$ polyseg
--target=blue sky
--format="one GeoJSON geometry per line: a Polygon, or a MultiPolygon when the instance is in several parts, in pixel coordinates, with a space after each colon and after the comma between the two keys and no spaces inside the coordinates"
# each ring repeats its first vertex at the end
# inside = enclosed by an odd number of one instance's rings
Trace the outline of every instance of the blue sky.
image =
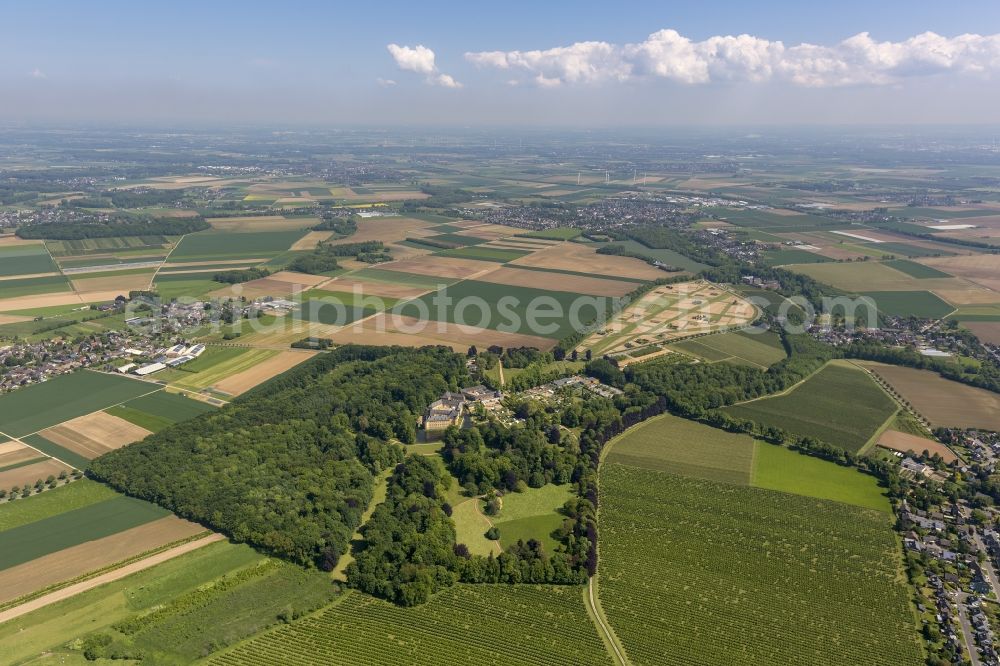
{"type": "Polygon", "coordinates": [[[994,118],[1000,85],[1000,2],[668,2],[592,3],[546,2],[463,3],[189,2],[38,2],[0,3],[0,120],[210,123],[219,121],[328,124],[394,124],[629,125],[878,122],[982,123],[994,118]],[[739,43],[718,38],[748,34],[739,43]],[[931,30],[939,39],[914,38],[931,30]],[[861,32],[870,37],[841,44],[861,32]],[[968,32],[977,39],[955,39],[968,32]]]}

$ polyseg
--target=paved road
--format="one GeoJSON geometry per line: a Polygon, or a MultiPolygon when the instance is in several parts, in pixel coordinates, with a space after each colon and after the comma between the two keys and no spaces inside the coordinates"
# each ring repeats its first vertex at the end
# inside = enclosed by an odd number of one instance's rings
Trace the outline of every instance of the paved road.
{"type": "Polygon", "coordinates": [[[958,595],[958,608],[959,624],[968,658],[974,666],[981,666],[981,663],[974,639],[975,633],[974,629],[970,623],[964,602],[968,595],[964,594],[958,595]]]}

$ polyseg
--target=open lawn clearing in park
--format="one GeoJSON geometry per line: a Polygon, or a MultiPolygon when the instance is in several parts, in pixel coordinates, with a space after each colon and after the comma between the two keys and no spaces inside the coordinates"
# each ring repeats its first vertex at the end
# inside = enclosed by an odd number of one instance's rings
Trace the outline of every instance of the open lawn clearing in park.
{"type": "Polygon", "coordinates": [[[288,250],[296,242],[305,235],[305,231],[251,232],[237,233],[228,233],[209,231],[189,234],[184,237],[170,255],[170,260],[174,262],[186,260],[272,256],[288,250]]]}
{"type": "Polygon", "coordinates": [[[81,370],[22,388],[17,391],[0,396],[0,432],[15,437],[21,437],[68,420],[158,390],[155,386],[148,383],[119,376],[85,370],[81,370]]]}
{"type": "Polygon", "coordinates": [[[581,666],[612,663],[587,613],[579,586],[489,585],[455,585],[437,594],[426,604],[406,609],[352,590],[322,611],[252,639],[208,661],[213,666],[241,665],[260,661],[295,666],[321,666],[364,663],[457,666],[506,663],[581,666]]]}
{"type": "Polygon", "coordinates": [[[669,249],[657,249],[648,247],[634,240],[628,240],[604,244],[603,247],[620,247],[629,252],[634,253],[657,260],[668,266],[682,269],[692,273],[696,273],[707,268],[707,265],[693,260],[684,255],[669,249]]]}
{"type": "Polygon", "coordinates": [[[637,289],[637,283],[588,276],[553,273],[546,275],[536,271],[510,266],[503,266],[477,278],[483,282],[513,286],[534,287],[542,286],[550,290],[604,296],[621,297],[637,289]]]}
{"type": "MultiPolygon", "coordinates": [[[[565,360],[542,364],[539,368],[537,365],[529,366],[532,369],[536,369],[542,373],[548,373],[557,372],[564,376],[575,374],[582,372],[587,362],[581,360],[575,361],[563,359],[565,360]]],[[[519,375],[529,370],[529,368],[503,368],[504,375],[504,379],[508,382],[519,375]]],[[[483,374],[499,385],[500,381],[499,373],[500,369],[500,363],[491,368],[482,370],[483,374]]]]}
{"type": "Polygon", "coordinates": [[[491,329],[460,325],[443,321],[421,321],[415,318],[381,313],[363,321],[323,334],[339,344],[397,345],[413,347],[428,345],[447,345],[457,352],[465,353],[471,345],[484,348],[494,345],[506,348],[531,347],[545,351],[555,346],[558,339],[533,335],[502,332],[491,329]]]}
{"type": "Polygon", "coordinates": [[[105,536],[72,545],[60,550],[41,555],[29,561],[0,571],[0,603],[8,602],[58,583],[71,580],[176,541],[197,535],[206,531],[204,527],[173,516],[167,516],[105,536]]]}
{"type": "Polygon", "coordinates": [[[237,546],[224,542],[215,542],[101,586],[64,599],[0,625],[0,652],[17,664],[57,650],[60,659],[82,659],[77,652],[64,647],[75,638],[81,638],[94,632],[108,630],[113,624],[134,616],[146,614],[201,586],[209,586],[219,577],[263,561],[264,557],[246,546],[237,546]]]}
{"type": "Polygon", "coordinates": [[[812,437],[851,452],[858,452],[888,419],[896,413],[898,406],[864,371],[851,365],[831,362],[803,382],[784,393],[722,408],[731,417],[750,420],[761,425],[778,427],[791,434],[812,437]]]}
{"type": "Polygon", "coordinates": [[[68,511],[111,499],[120,495],[109,487],[89,479],[83,478],[44,492],[0,505],[0,532],[50,517],[68,511]]]}
{"type": "Polygon", "coordinates": [[[903,272],[917,279],[940,278],[954,277],[949,274],[929,266],[905,259],[895,260],[884,262],[887,266],[903,272]]]}
{"type": "Polygon", "coordinates": [[[970,330],[981,342],[1000,346],[1000,321],[988,322],[983,322],[960,320],[962,326],[970,330]]]}
{"type": "Polygon", "coordinates": [[[124,414],[119,411],[122,407],[132,413],[138,412],[174,423],[185,421],[215,409],[203,402],[178,394],[159,391],[150,395],[139,397],[109,409],[109,413],[119,416],[148,429],[153,430],[142,423],[133,420],[132,414],[124,414]]]}
{"type": "Polygon", "coordinates": [[[657,666],[697,664],[725,666],[754,663],[782,666],[814,665],[918,666],[923,659],[909,604],[908,589],[899,570],[899,551],[889,516],[885,512],[764,489],[726,484],[607,463],[601,466],[599,594],[603,611],[633,664],[657,666]]]}
{"type": "Polygon", "coordinates": [[[16,245],[0,246],[0,276],[8,276],[38,274],[48,273],[58,271],[58,268],[43,245],[37,244],[29,245],[16,245]]]}
{"type": "Polygon", "coordinates": [[[479,498],[468,498],[453,507],[452,519],[455,525],[456,533],[456,543],[465,544],[473,555],[489,556],[491,554],[495,556],[501,553],[502,549],[498,541],[487,539],[484,535],[491,525],[491,521],[481,511],[479,498]]]}
{"type": "MultiPolygon", "coordinates": [[[[865,297],[871,298],[879,312],[887,315],[903,317],[913,316],[923,318],[941,318],[954,311],[954,307],[933,293],[926,291],[869,291],[859,294],[865,297]]],[[[863,312],[863,307],[859,312],[863,312]]]]}
{"type": "Polygon", "coordinates": [[[899,366],[870,363],[864,363],[866,367],[885,381],[925,419],[934,427],[981,428],[991,430],[1000,430],[1000,395],[978,388],[945,379],[935,372],[899,366]]]}
{"type": "Polygon", "coordinates": [[[290,369],[312,357],[315,353],[306,351],[281,351],[274,355],[264,359],[248,368],[230,375],[214,383],[213,388],[221,392],[231,395],[239,395],[283,372],[290,369]]]}
{"type": "Polygon", "coordinates": [[[710,361],[725,360],[732,362],[743,362],[763,367],[767,367],[787,357],[778,334],[770,331],[759,332],[747,331],[736,331],[710,335],[673,343],[670,347],[705,358],[710,361]]]}
{"type": "Polygon", "coordinates": [[[603,327],[598,329],[581,343],[580,350],[590,349],[594,355],[613,354],[627,354],[630,350],[698,334],[746,325],[757,317],[758,311],[751,303],[725,288],[703,281],[694,281],[676,284],[658,285],[645,293],[620,312],[611,317],[603,327]]]}
{"type": "Polygon", "coordinates": [[[553,553],[558,544],[551,534],[564,523],[565,517],[560,511],[564,504],[574,496],[570,486],[548,484],[539,488],[529,488],[522,493],[510,492],[503,496],[501,510],[497,515],[488,517],[498,529],[500,534],[500,546],[505,548],[515,544],[520,540],[526,542],[532,539],[538,540],[547,553],[553,553]]]}
{"type": "Polygon", "coordinates": [[[472,327],[489,328],[503,332],[560,339],[574,332],[574,324],[582,328],[596,319],[603,319],[612,311],[613,300],[608,297],[495,284],[477,280],[465,280],[438,291],[427,294],[414,301],[400,304],[393,310],[399,314],[415,317],[428,317],[434,320],[472,327]]]}
{"type": "Polygon", "coordinates": [[[110,451],[143,439],[152,432],[128,421],[104,412],[98,411],[43,430],[37,434],[87,459],[92,459],[110,451]]]}
{"type": "MultiPolygon", "coordinates": [[[[70,291],[70,283],[62,274],[23,278],[19,277],[12,279],[0,280],[0,299],[21,299],[29,302],[34,300],[22,298],[31,296],[66,292],[70,291]]],[[[4,308],[8,309],[19,309],[17,308],[4,308]]]]}
{"type": "Polygon", "coordinates": [[[665,277],[665,273],[642,260],[623,256],[597,254],[595,245],[567,242],[534,252],[511,262],[514,266],[536,267],[588,272],[596,277],[609,276],[650,281],[665,277]]]}
{"type": "Polygon", "coordinates": [[[270,215],[270,216],[225,217],[205,218],[214,230],[230,232],[260,232],[298,230],[305,229],[319,223],[319,219],[314,217],[270,215]]]}
{"type": "Polygon", "coordinates": [[[755,445],[754,462],[751,484],[755,487],[773,490],[826,500],[831,500],[890,513],[891,508],[884,489],[879,487],[877,479],[873,476],[862,473],[853,467],[843,466],[773,444],[757,441],[755,445]]]}
{"type": "MultiPolygon", "coordinates": [[[[69,472],[71,468],[55,459],[45,458],[43,460],[27,465],[10,468],[5,471],[0,472],[0,489],[9,490],[14,487],[28,486],[33,485],[39,480],[45,481],[50,476],[56,477],[63,472],[69,472]]],[[[0,552],[0,565],[4,556],[0,552]]]]}
{"type": "Polygon", "coordinates": [[[664,413],[629,429],[606,445],[608,463],[615,463],[667,472],[722,482],[745,485],[749,483],[753,463],[754,441],[749,435],[731,433],[696,422],[664,413]]]}
{"type": "Polygon", "coordinates": [[[960,459],[953,451],[940,442],[911,434],[890,429],[883,432],[878,441],[878,446],[895,451],[906,453],[911,451],[920,456],[925,450],[930,455],[938,454],[947,464],[960,459]]]}
{"type": "MultiPolygon", "coordinates": [[[[435,282],[433,278],[445,278],[445,282],[451,281],[447,279],[466,279],[480,276],[496,268],[489,263],[470,259],[444,257],[440,255],[425,255],[409,259],[381,264],[377,271],[390,271],[394,273],[403,273],[411,275],[425,276],[421,286],[431,283],[431,288],[439,286],[444,282],[439,281],[435,282]]],[[[355,275],[360,276],[368,272],[364,270],[355,275]]]]}
{"type": "Polygon", "coordinates": [[[62,513],[0,532],[0,571],[64,549],[107,536],[168,516],[168,511],[151,503],[121,495],[107,500],[62,513]]]}
{"type": "Polygon", "coordinates": [[[174,385],[199,390],[207,387],[227,376],[246,369],[278,353],[273,350],[253,350],[242,347],[222,347],[209,345],[199,357],[185,364],[179,370],[178,378],[170,383],[174,385]]]}
{"type": "Polygon", "coordinates": [[[446,257],[479,261],[484,262],[507,263],[528,255],[532,251],[507,248],[495,247],[476,246],[474,247],[464,247],[444,250],[436,253],[434,257],[446,257]]]}

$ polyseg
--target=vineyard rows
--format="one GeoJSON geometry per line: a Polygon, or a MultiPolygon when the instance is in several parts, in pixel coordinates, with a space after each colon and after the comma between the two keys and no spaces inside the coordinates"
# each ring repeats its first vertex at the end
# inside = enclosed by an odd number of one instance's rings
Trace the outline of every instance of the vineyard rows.
{"type": "Polygon", "coordinates": [[[923,663],[904,584],[899,581],[897,548],[888,516],[881,512],[766,490],[717,483],[607,463],[602,469],[600,596],[603,609],[634,664],[710,664],[765,663],[775,665],[914,665],[923,663]]]}
{"type": "Polygon", "coordinates": [[[357,592],[350,592],[320,613],[259,636],[209,661],[214,666],[301,666],[370,663],[382,666],[412,664],[454,665],[508,663],[542,663],[567,666],[606,665],[612,663],[587,614],[579,587],[480,585],[475,586],[459,585],[437,594],[427,605],[404,609],[357,592]]]}

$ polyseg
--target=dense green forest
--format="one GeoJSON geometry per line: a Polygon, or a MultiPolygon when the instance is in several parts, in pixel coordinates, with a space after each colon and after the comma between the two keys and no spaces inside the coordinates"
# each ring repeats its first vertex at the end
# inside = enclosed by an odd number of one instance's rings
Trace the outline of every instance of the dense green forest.
{"type": "Polygon", "coordinates": [[[239,269],[224,271],[216,273],[212,276],[213,281],[229,284],[233,284],[245,282],[266,277],[270,275],[270,270],[263,267],[253,267],[248,269],[239,269]]]}
{"type": "Polygon", "coordinates": [[[233,401],[225,408],[162,431],[137,444],[107,454],[93,462],[88,473],[122,491],[160,504],[183,516],[294,562],[333,568],[371,498],[373,473],[400,462],[403,448],[395,442],[413,443],[418,414],[445,390],[456,389],[465,376],[463,359],[446,348],[342,347],[307,362],[233,401]]]}

